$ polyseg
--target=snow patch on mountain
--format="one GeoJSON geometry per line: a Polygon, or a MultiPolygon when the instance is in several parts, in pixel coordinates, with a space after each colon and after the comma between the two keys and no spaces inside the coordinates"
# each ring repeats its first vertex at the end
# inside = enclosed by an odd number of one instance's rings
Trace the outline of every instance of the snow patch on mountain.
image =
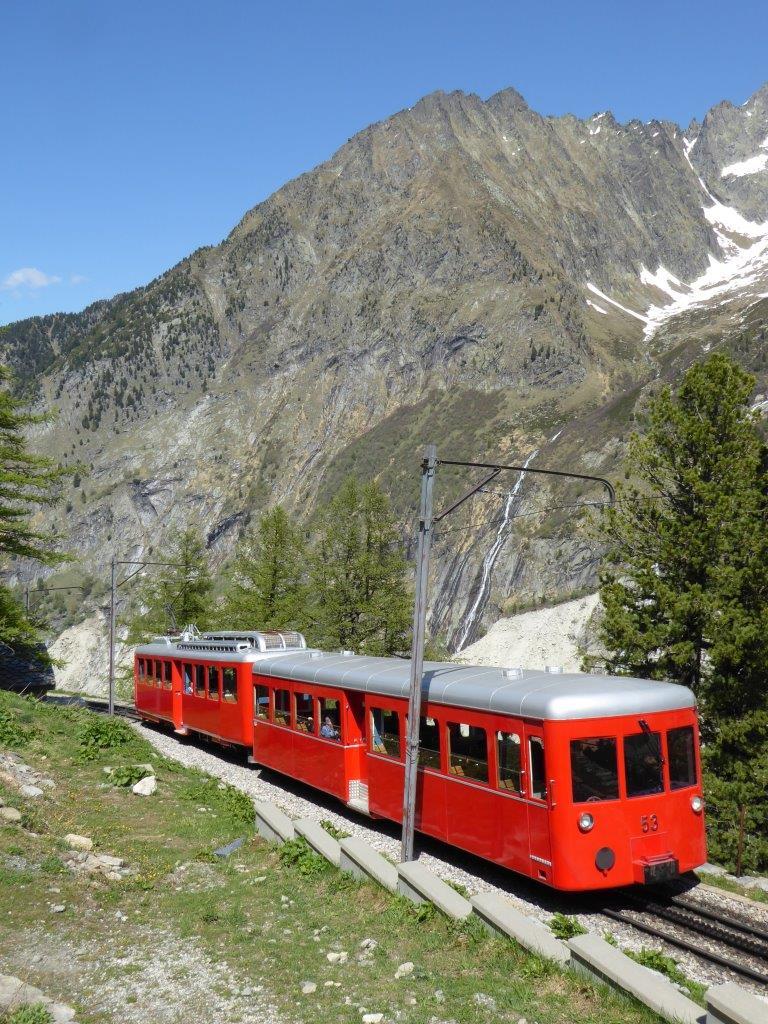
{"type": "Polygon", "coordinates": [[[647,324],[647,317],[635,311],[628,308],[617,301],[611,298],[591,283],[587,283],[587,288],[604,301],[612,305],[627,314],[647,324]]]}
{"type": "Polygon", "coordinates": [[[763,153],[754,156],[745,160],[733,163],[723,168],[721,172],[721,177],[742,177],[758,173],[764,170],[768,164],[768,153],[763,153]]]}

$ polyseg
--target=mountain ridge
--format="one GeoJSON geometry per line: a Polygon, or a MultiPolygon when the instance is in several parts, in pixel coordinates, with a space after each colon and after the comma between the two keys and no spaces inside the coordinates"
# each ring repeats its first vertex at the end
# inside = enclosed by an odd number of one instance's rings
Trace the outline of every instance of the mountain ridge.
{"type": "MultiPolygon", "coordinates": [[[[70,497],[74,544],[90,570],[103,574],[109,549],[133,558],[162,543],[171,528],[195,521],[210,538],[214,558],[224,562],[252,513],[281,500],[305,519],[348,470],[379,477],[391,490],[406,536],[410,535],[421,444],[436,438],[459,458],[486,455],[519,462],[535,449],[561,464],[615,471],[635,408],[646,392],[714,344],[726,344],[762,376],[768,233],[768,173],[721,174],[734,163],[757,166],[768,127],[768,85],[739,107],[722,103],[705,115],[694,139],[668,121],[618,123],[608,111],[587,118],[540,116],[511,88],[483,100],[475,94],[438,92],[353,136],[326,161],[289,182],[243,216],[220,245],[203,247],[140,289],[92,304],[84,312],[23,320],[0,331],[1,352],[42,407],[58,409],[57,423],[39,428],[36,441],[56,457],[86,462],[90,476],[70,497]]],[[[511,594],[572,593],[594,582],[595,561],[584,532],[565,519],[512,532],[499,557],[482,622],[497,614],[511,594]]],[[[470,521],[438,543],[433,628],[451,638],[477,589],[487,542],[470,521]]],[[[558,490],[529,479],[522,506],[545,505],[558,490]]],[[[474,504],[490,521],[498,512],[499,496],[486,495],[474,504]]]]}

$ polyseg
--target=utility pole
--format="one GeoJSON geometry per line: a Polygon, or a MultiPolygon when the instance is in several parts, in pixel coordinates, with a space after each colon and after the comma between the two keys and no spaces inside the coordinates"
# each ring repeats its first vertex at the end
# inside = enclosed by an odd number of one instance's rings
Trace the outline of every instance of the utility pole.
{"type": "Polygon", "coordinates": [[[401,861],[407,862],[413,859],[418,773],[418,761],[423,674],[423,663],[428,593],[428,574],[433,527],[479,492],[503,471],[512,471],[524,474],[537,474],[598,483],[606,488],[610,505],[615,504],[615,492],[610,482],[604,478],[566,471],[507,465],[453,460],[438,460],[434,443],[426,447],[422,468],[422,483],[417,556],[415,596],[404,780],[402,828],[401,861]],[[438,465],[484,470],[489,471],[483,479],[437,515],[433,515],[433,494],[435,474],[438,465]]]}
{"type": "Polygon", "coordinates": [[[110,614],[109,645],[109,677],[108,710],[109,715],[114,715],[115,691],[115,625],[116,603],[116,564],[114,554],[111,560],[110,614]]]}
{"type": "Polygon", "coordinates": [[[408,712],[404,787],[401,862],[413,860],[416,802],[418,776],[417,772],[420,728],[420,720],[430,552],[432,534],[433,494],[434,480],[437,463],[435,444],[429,444],[426,449],[422,465],[422,482],[416,572],[415,598],[408,712]]]}

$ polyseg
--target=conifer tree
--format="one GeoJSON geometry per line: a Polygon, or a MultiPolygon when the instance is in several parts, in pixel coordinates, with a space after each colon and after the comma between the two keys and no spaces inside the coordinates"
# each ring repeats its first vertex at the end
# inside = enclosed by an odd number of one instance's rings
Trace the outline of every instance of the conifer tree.
{"type": "Polygon", "coordinates": [[[188,528],[171,536],[169,544],[160,560],[175,564],[148,569],[136,596],[140,610],[129,622],[126,642],[130,645],[145,642],[155,636],[176,633],[186,625],[193,624],[202,630],[208,628],[212,617],[212,581],[202,540],[194,529],[188,528]]]}
{"type": "MultiPolygon", "coordinates": [[[[9,389],[10,373],[5,367],[0,366],[0,557],[5,568],[9,559],[16,557],[29,558],[46,565],[54,565],[66,560],[66,556],[57,550],[57,539],[53,534],[41,531],[32,525],[33,516],[43,508],[52,506],[60,500],[62,480],[70,471],[58,466],[51,460],[30,451],[24,428],[45,421],[45,417],[29,414],[9,389]]],[[[39,623],[30,618],[9,588],[2,586],[0,590],[0,640],[15,650],[31,650],[39,641],[39,623]]]]}
{"type": "Polygon", "coordinates": [[[407,650],[411,614],[411,600],[407,583],[406,564],[389,502],[376,482],[362,485],[350,477],[320,514],[318,536],[311,555],[310,588],[314,599],[312,637],[319,645],[331,648],[349,648],[360,653],[387,655],[407,650]]]}
{"type": "Polygon", "coordinates": [[[688,369],[676,393],[665,387],[650,404],[647,432],[631,438],[628,467],[632,482],[618,489],[618,504],[603,515],[602,532],[609,546],[599,589],[604,609],[599,640],[607,656],[587,659],[587,668],[601,662],[609,671],[679,682],[692,687],[700,702],[710,850],[732,868],[768,869],[768,795],[765,757],[768,753],[768,687],[764,684],[768,656],[768,480],[766,450],[758,431],[759,415],[749,407],[755,380],[723,354],[716,354],[688,369]]]}
{"type": "Polygon", "coordinates": [[[230,585],[225,596],[221,617],[228,629],[301,629],[306,621],[305,553],[299,530],[291,521],[283,508],[278,506],[262,515],[255,530],[238,546],[233,567],[230,573],[230,585]]]}
{"type": "Polygon", "coordinates": [[[768,652],[768,484],[764,446],[757,431],[758,416],[748,406],[755,380],[723,354],[716,354],[688,369],[676,394],[666,387],[649,404],[647,433],[630,438],[628,465],[631,482],[619,488],[617,505],[603,514],[602,531],[609,544],[599,587],[604,610],[600,640],[609,654],[604,660],[609,671],[660,679],[671,679],[692,687],[710,717],[763,708],[768,698],[763,681],[768,652]]]}

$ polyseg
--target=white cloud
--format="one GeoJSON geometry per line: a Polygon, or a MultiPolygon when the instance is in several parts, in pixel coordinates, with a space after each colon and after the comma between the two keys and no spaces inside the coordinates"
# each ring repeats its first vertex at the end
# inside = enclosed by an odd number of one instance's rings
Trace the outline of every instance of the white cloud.
{"type": "Polygon", "coordinates": [[[37,289],[60,283],[61,277],[54,275],[49,275],[34,267],[26,267],[15,270],[6,277],[0,286],[1,290],[13,290],[21,288],[37,289]]]}
{"type": "Polygon", "coordinates": [[[73,285],[78,285],[84,283],[88,281],[87,277],[83,275],[74,273],[76,274],[70,274],[69,283],[73,285]]]}

